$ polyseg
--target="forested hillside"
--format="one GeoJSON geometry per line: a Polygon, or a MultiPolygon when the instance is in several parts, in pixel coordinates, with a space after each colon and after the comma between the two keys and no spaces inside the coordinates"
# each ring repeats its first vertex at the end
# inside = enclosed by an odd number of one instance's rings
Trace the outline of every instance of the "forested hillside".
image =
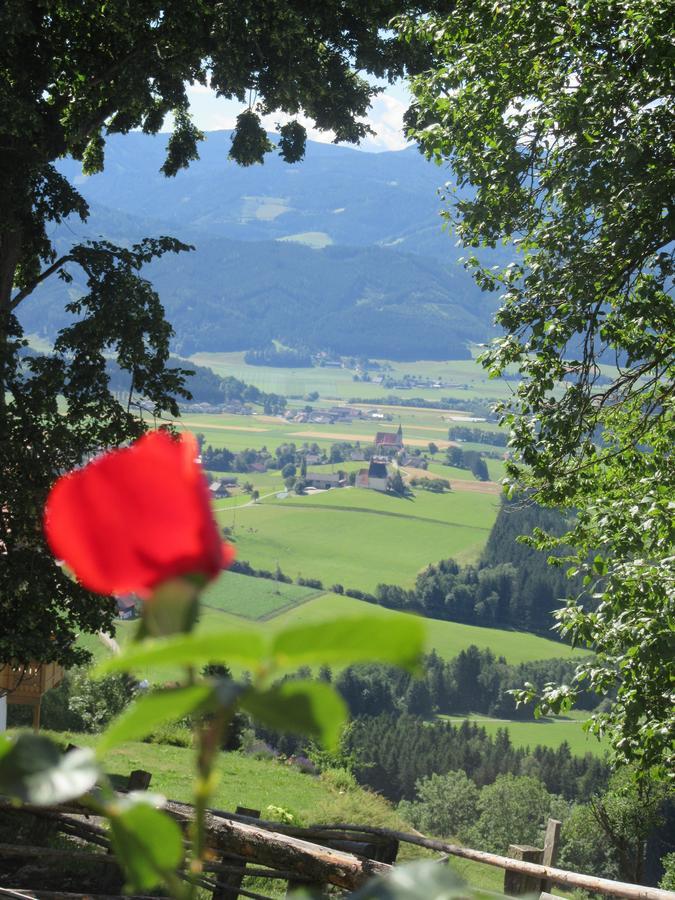
{"type": "Polygon", "coordinates": [[[388,608],[414,612],[437,619],[487,626],[507,627],[550,634],[554,622],[552,613],[564,604],[564,599],[571,593],[579,594],[581,587],[578,579],[568,579],[564,568],[549,565],[547,554],[534,549],[517,539],[521,536],[530,536],[537,527],[558,537],[566,531],[566,519],[556,510],[543,508],[530,499],[503,500],[480,561],[475,565],[460,566],[454,559],[445,559],[428,566],[420,572],[412,589],[386,583],[379,583],[374,594],[350,590],[351,595],[377,603],[388,608]]]}
{"type": "MultiPolygon", "coordinates": [[[[468,342],[485,340],[491,333],[490,322],[493,305],[488,295],[483,296],[459,268],[380,247],[327,247],[321,251],[288,242],[248,242],[203,236],[167,222],[147,223],[98,208],[86,233],[104,235],[107,239],[124,244],[150,233],[172,233],[197,249],[157,261],[143,270],[158,292],[176,333],[172,348],[183,356],[200,350],[225,351],[265,347],[275,338],[290,346],[299,345],[351,355],[368,355],[396,359],[437,358],[469,358],[468,342]]],[[[70,319],[64,308],[69,299],[86,291],[86,283],[74,271],[75,279],[68,287],[58,280],[37,290],[22,308],[22,322],[26,330],[50,337],[70,319]]],[[[56,243],[61,251],[72,236],[65,225],[58,232],[56,243]]]]}
{"type": "MultiPolygon", "coordinates": [[[[177,172],[174,178],[165,178],[160,170],[166,155],[167,134],[108,135],[105,171],[86,178],[82,176],[80,163],[70,160],[59,161],[58,167],[90,203],[121,210],[141,219],[161,219],[172,232],[185,228],[202,230],[204,234],[238,240],[310,240],[321,235],[320,243],[381,246],[443,259],[460,255],[451,236],[442,232],[437,192],[451,176],[451,172],[426,161],[416,149],[375,154],[309,141],[304,159],[299,165],[288,164],[275,154],[268,154],[263,165],[240,167],[228,158],[232,132],[224,131],[208,132],[199,147],[199,165],[177,172]]],[[[268,139],[277,144],[278,136],[269,133],[268,139]]]]}
{"type": "MultiPolygon", "coordinates": [[[[142,272],[156,288],[175,331],[174,351],[186,356],[198,351],[225,351],[267,347],[275,338],[287,346],[404,360],[469,358],[468,343],[486,341],[494,332],[491,324],[497,301],[480,291],[458,260],[462,253],[450,236],[441,230],[436,191],[447,175],[411,150],[374,155],[310,142],[303,164],[294,167],[273,156],[262,165],[242,169],[227,161],[230,133],[212,132],[200,150],[200,165],[167,179],[159,172],[167,138],[137,134],[107,141],[105,172],[83,178],[79,163],[65,159],[58,166],[75,183],[91,207],[88,222],[69,220],[55,228],[52,239],[59,254],[66,254],[74,238],[105,239],[126,246],[148,235],[169,234],[195,247],[194,251],[156,260],[142,272]]],[[[87,290],[84,275],[74,266],[72,285],[56,280],[39,287],[22,306],[21,320],[26,330],[51,338],[68,319],[65,304],[87,290]]]]}

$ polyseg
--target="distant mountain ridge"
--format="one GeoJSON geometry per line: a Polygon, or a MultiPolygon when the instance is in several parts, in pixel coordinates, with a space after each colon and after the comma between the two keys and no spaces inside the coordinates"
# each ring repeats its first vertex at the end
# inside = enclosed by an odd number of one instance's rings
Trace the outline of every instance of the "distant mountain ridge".
{"type": "Polygon", "coordinates": [[[163,176],[159,170],[165,158],[167,135],[148,136],[138,133],[111,136],[106,143],[106,171],[88,178],[82,175],[79,162],[64,159],[58,167],[90,201],[143,218],[158,218],[170,225],[208,231],[212,236],[241,240],[273,240],[306,233],[325,233],[331,242],[358,246],[376,244],[444,259],[454,252],[452,239],[441,231],[441,206],[437,194],[451,173],[425,160],[415,149],[375,154],[308,141],[306,157],[300,164],[287,164],[275,153],[268,154],[263,165],[241,168],[228,159],[231,131],[210,132],[199,147],[200,159],[171,179],[163,176]]]}
{"type": "MultiPolygon", "coordinates": [[[[77,162],[65,160],[58,166],[91,203],[90,221],[66,223],[55,230],[54,239],[60,251],[84,237],[103,237],[118,243],[129,243],[147,235],[170,234],[196,246],[195,252],[164,258],[145,270],[161,297],[176,332],[174,350],[186,356],[198,350],[227,351],[266,346],[272,340],[350,355],[369,355],[395,359],[468,358],[468,344],[491,337],[495,298],[481,293],[456,260],[461,252],[441,229],[440,206],[436,191],[445,174],[411,149],[395,153],[369,154],[336,146],[310,143],[305,161],[292,167],[272,154],[263,165],[243,169],[228,161],[229,132],[214,132],[200,149],[201,159],[171,180],[159,174],[167,135],[151,137],[138,133],[110,138],[106,146],[106,171],[85,179],[77,162]]],[[[68,288],[59,281],[48,282],[21,307],[21,318],[26,329],[50,337],[67,319],[63,307],[68,297],[84,289],[77,279],[68,288]]]]}

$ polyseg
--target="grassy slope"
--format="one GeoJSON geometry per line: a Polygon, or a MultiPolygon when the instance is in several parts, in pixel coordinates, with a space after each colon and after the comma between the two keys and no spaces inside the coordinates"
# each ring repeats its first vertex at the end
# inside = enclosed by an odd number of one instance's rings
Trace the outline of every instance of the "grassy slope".
{"type": "MultiPolygon", "coordinates": [[[[234,752],[220,755],[217,767],[218,780],[211,806],[233,811],[238,805],[261,810],[262,816],[274,821],[275,815],[267,806],[276,806],[293,813],[301,825],[344,822],[409,831],[410,827],[387,801],[372,792],[358,788],[340,790],[333,786],[328,779],[300,774],[296,769],[275,761],[257,760],[234,752]]],[[[151,789],[171,799],[190,803],[194,758],[193,751],[169,746],[129,742],[109,752],[103,762],[108,773],[126,776],[134,769],[143,769],[153,774],[151,789]]],[[[498,891],[503,879],[501,871],[485,866],[454,859],[450,865],[473,886],[498,891]]],[[[63,745],[72,742],[80,746],[93,745],[96,739],[94,735],[55,733],[53,737],[63,745]]],[[[420,848],[402,844],[399,854],[399,862],[432,855],[420,848]]],[[[261,882],[248,887],[277,895],[268,882],[261,882]]],[[[285,897],[285,886],[280,886],[278,896],[285,897]]]]}
{"type": "MultiPolygon", "coordinates": [[[[281,807],[295,814],[302,824],[343,820],[344,815],[353,820],[400,828],[402,821],[388,803],[376,795],[359,789],[341,793],[324,779],[301,774],[295,768],[275,761],[254,759],[237,753],[220,754],[217,767],[218,781],[212,805],[217,808],[232,810],[238,805],[262,810],[264,817],[275,818],[266,809],[268,805],[281,807]]],[[[129,742],[107,752],[103,764],[110,774],[127,775],[134,769],[143,769],[153,773],[151,788],[172,799],[190,802],[194,762],[193,750],[163,745],[129,742]]],[[[96,736],[54,732],[53,737],[63,745],[71,741],[79,746],[95,744],[96,736]]]]}

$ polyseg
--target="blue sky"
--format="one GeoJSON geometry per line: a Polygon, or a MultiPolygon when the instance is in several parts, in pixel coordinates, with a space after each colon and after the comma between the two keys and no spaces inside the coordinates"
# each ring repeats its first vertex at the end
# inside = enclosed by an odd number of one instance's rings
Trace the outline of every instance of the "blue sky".
{"type": "MultiPolygon", "coordinates": [[[[363,141],[359,149],[370,152],[378,152],[402,149],[406,144],[402,131],[402,117],[409,104],[409,94],[404,83],[400,81],[392,85],[386,85],[384,92],[375,99],[367,120],[377,134],[363,141]]],[[[218,98],[211,89],[196,85],[187,88],[193,116],[198,127],[207,131],[230,129],[234,126],[237,115],[244,109],[243,105],[235,101],[218,98]]],[[[307,126],[309,139],[324,142],[331,142],[333,135],[329,132],[320,132],[311,127],[311,123],[301,116],[297,117],[307,126]]],[[[289,119],[277,113],[263,118],[263,123],[268,131],[275,131],[277,122],[282,123],[289,119]]]]}

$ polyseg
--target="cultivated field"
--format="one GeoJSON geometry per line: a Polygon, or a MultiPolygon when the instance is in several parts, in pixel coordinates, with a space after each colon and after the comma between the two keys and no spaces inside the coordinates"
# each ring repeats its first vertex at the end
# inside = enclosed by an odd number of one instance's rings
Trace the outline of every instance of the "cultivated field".
{"type": "Polygon", "coordinates": [[[317,390],[322,398],[343,399],[358,397],[366,399],[395,394],[402,397],[422,397],[429,400],[450,396],[466,399],[503,398],[508,390],[506,381],[490,380],[485,372],[475,360],[398,362],[384,361],[389,367],[386,372],[370,372],[371,376],[382,374],[398,379],[406,375],[437,380],[448,386],[440,388],[413,387],[409,390],[390,390],[372,382],[354,382],[355,371],[350,369],[321,367],[296,369],[252,366],[245,364],[243,352],[227,353],[198,353],[189,358],[196,364],[207,366],[223,376],[231,375],[257,386],[264,391],[281,393],[287,396],[302,396],[311,391],[317,390]]]}
{"type": "MultiPolygon", "coordinates": [[[[366,447],[372,443],[377,432],[383,430],[395,431],[399,424],[403,427],[404,445],[425,450],[432,441],[441,451],[449,445],[448,436],[449,421],[447,412],[436,410],[419,410],[415,416],[397,415],[390,420],[378,420],[356,419],[352,423],[342,422],[330,425],[326,424],[289,422],[279,417],[258,415],[246,416],[227,414],[187,414],[175,423],[180,428],[203,434],[207,443],[215,447],[226,447],[234,452],[248,448],[266,446],[271,452],[282,443],[294,443],[298,446],[314,443],[325,449],[335,442],[348,442],[366,447]]],[[[390,414],[385,407],[376,407],[385,413],[390,414]]],[[[463,444],[468,450],[475,445],[463,444]]]]}
{"type": "Polygon", "coordinates": [[[206,589],[202,597],[202,603],[206,608],[223,611],[251,620],[263,620],[279,614],[283,610],[320,596],[325,592],[297,585],[244,576],[233,573],[224,573],[224,575],[206,589]]]}

